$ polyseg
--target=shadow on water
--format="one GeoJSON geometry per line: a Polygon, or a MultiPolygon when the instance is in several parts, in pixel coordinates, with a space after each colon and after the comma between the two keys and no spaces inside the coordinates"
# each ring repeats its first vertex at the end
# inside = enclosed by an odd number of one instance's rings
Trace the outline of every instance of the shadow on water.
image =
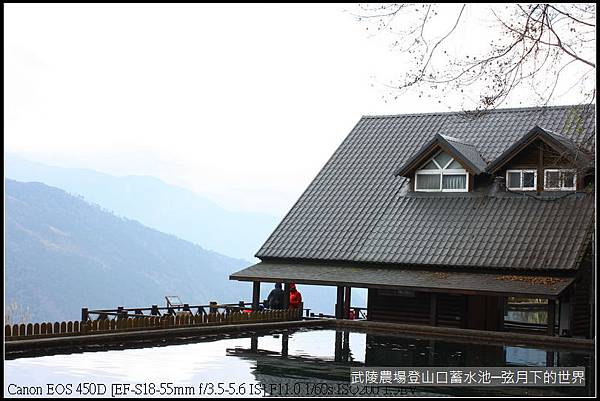
{"type": "Polygon", "coordinates": [[[523,366],[586,367],[586,387],[560,387],[556,386],[540,387],[403,387],[404,395],[501,396],[591,396],[594,388],[593,354],[576,351],[562,351],[516,346],[500,346],[481,344],[450,342],[423,338],[411,338],[403,336],[362,333],[354,333],[351,342],[349,332],[336,331],[334,342],[328,330],[281,335],[281,351],[261,349],[261,338],[254,336],[250,341],[250,347],[228,349],[226,354],[254,361],[256,365],[253,375],[266,387],[274,389],[276,393],[288,390],[288,395],[337,395],[321,392],[317,394],[303,387],[307,383],[328,383],[334,387],[349,383],[349,368],[366,366],[399,368],[424,367],[500,367],[523,366]],[[290,352],[290,341],[295,337],[307,337],[300,342],[327,343],[331,349],[330,354],[317,357],[309,354],[290,352]]]}

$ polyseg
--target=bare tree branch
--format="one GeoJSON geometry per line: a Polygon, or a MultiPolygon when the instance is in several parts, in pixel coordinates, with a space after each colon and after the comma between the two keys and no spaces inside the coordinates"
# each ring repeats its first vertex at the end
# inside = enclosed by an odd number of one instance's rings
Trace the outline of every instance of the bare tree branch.
{"type": "Polygon", "coordinates": [[[394,50],[406,55],[407,64],[404,76],[400,76],[397,82],[383,85],[400,94],[411,88],[419,89],[421,96],[429,90],[443,96],[458,92],[465,99],[470,96],[464,90],[471,87],[470,94],[479,96],[477,109],[486,110],[495,108],[511,96],[515,90],[522,91],[529,85],[540,100],[547,104],[556,96],[558,87],[578,88],[585,101],[595,97],[595,81],[591,81],[589,72],[595,72],[595,4],[508,4],[499,6],[500,13],[491,8],[489,12],[498,25],[489,27],[490,42],[488,47],[476,53],[466,53],[451,56],[451,50],[457,54],[456,45],[449,38],[459,27],[469,22],[463,18],[466,5],[457,5],[461,11],[449,22],[447,10],[438,16],[441,5],[404,3],[375,6],[359,6],[362,14],[358,18],[365,23],[372,21],[378,23],[378,30],[399,36],[393,43],[394,50]],[[574,84],[570,81],[582,75],[574,84]],[[449,29],[440,28],[450,23],[449,29]]]}

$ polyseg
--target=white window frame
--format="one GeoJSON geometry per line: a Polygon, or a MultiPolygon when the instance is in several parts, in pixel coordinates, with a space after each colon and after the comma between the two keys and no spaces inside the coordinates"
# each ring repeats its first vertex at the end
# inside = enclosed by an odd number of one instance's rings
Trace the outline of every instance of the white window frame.
{"type": "Polygon", "coordinates": [[[464,169],[446,169],[455,159],[449,155],[451,159],[442,167],[435,159],[442,151],[438,152],[424,163],[423,166],[428,164],[432,161],[439,169],[424,169],[416,170],[415,175],[415,181],[414,190],[418,192],[468,192],[469,188],[469,173],[464,169]],[[465,175],[466,177],[465,183],[466,185],[464,189],[443,189],[443,175],[465,175]],[[438,189],[418,189],[418,175],[439,175],[440,179],[440,185],[438,189]]]}
{"type": "Polygon", "coordinates": [[[544,169],[544,190],[555,191],[575,191],[577,187],[577,174],[575,169],[544,169]],[[547,178],[547,172],[559,172],[559,187],[548,187],[547,184],[548,179],[547,178]],[[561,175],[564,172],[569,172],[573,173],[574,178],[573,179],[573,187],[564,187],[561,175]]]}
{"type": "Polygon", "coordinates": [[[516,170],[506,170],[506,188],[510,190],[517,191],[537,191],[537,170],[531,169],[520,169],[516,170]],[[509,173],[520,173],[520,187],[509,187],[509,173]],[[534,173],[534,178],[533,187],[529,187],[523,188],[523,173],[534,173]]]}

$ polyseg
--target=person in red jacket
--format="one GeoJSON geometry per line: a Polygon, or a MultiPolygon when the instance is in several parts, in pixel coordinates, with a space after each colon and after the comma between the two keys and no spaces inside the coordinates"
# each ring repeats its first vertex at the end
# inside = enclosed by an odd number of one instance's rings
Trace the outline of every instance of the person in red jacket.
{"type": "Polygon", "coordinates": [[[296,288],[296,287],[295,283],[291,283],[289,292],[290,296],[289,301],[289,306],[292,310],[293,309],[299,308],[301,303],[302,303],[302,297],[300,293],[296,288]]]}

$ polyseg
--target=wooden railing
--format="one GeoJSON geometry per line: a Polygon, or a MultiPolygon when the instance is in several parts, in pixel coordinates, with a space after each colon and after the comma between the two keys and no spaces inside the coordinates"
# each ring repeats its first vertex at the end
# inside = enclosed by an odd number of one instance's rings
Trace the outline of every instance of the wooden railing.
{"type": "Polygon", "coordinates": [[[279,310],[264,310],[258,311],[221,313],[217,312],[194,315],[188,312],[180,313],[176,315],[125,317],[118,317],[114,319],[105,319],[78,321],[37,323],[5,325],[5,340],[18,340],[51,337],[100,334],[147,330],[202,326],[268,322],[298,320],[302,318],[302,308],[297,309],[279,310]]]}
{"type": "MultiPolygon", "coordinates": [[[[237,303],[227,303],[221,304],[212,300],[209,304],[197,305],[184,304],[161,307],[157,305],[152,305],[151,307],[127,308],[121,306],[114,309],[94,309],[82,308],[81,315],[81,321],[94,320],[92,319],[100,320],[110,318],[125,318],[129,317],[136,318],[142,318],[146,316],[152,316],[175,315],[179,312],[189,312],[198,315],[205,315],[211,313],[224,313],[239,312],[252,309],[252,303],[241,301],[237,303]]],[[[302,303],[301,308],[306,314],[307,318],[311,309],[304,309],[302,303]]],[[[259,310],[270,310],[264,308],[264,301],[259,304],[259,310]]]]}

